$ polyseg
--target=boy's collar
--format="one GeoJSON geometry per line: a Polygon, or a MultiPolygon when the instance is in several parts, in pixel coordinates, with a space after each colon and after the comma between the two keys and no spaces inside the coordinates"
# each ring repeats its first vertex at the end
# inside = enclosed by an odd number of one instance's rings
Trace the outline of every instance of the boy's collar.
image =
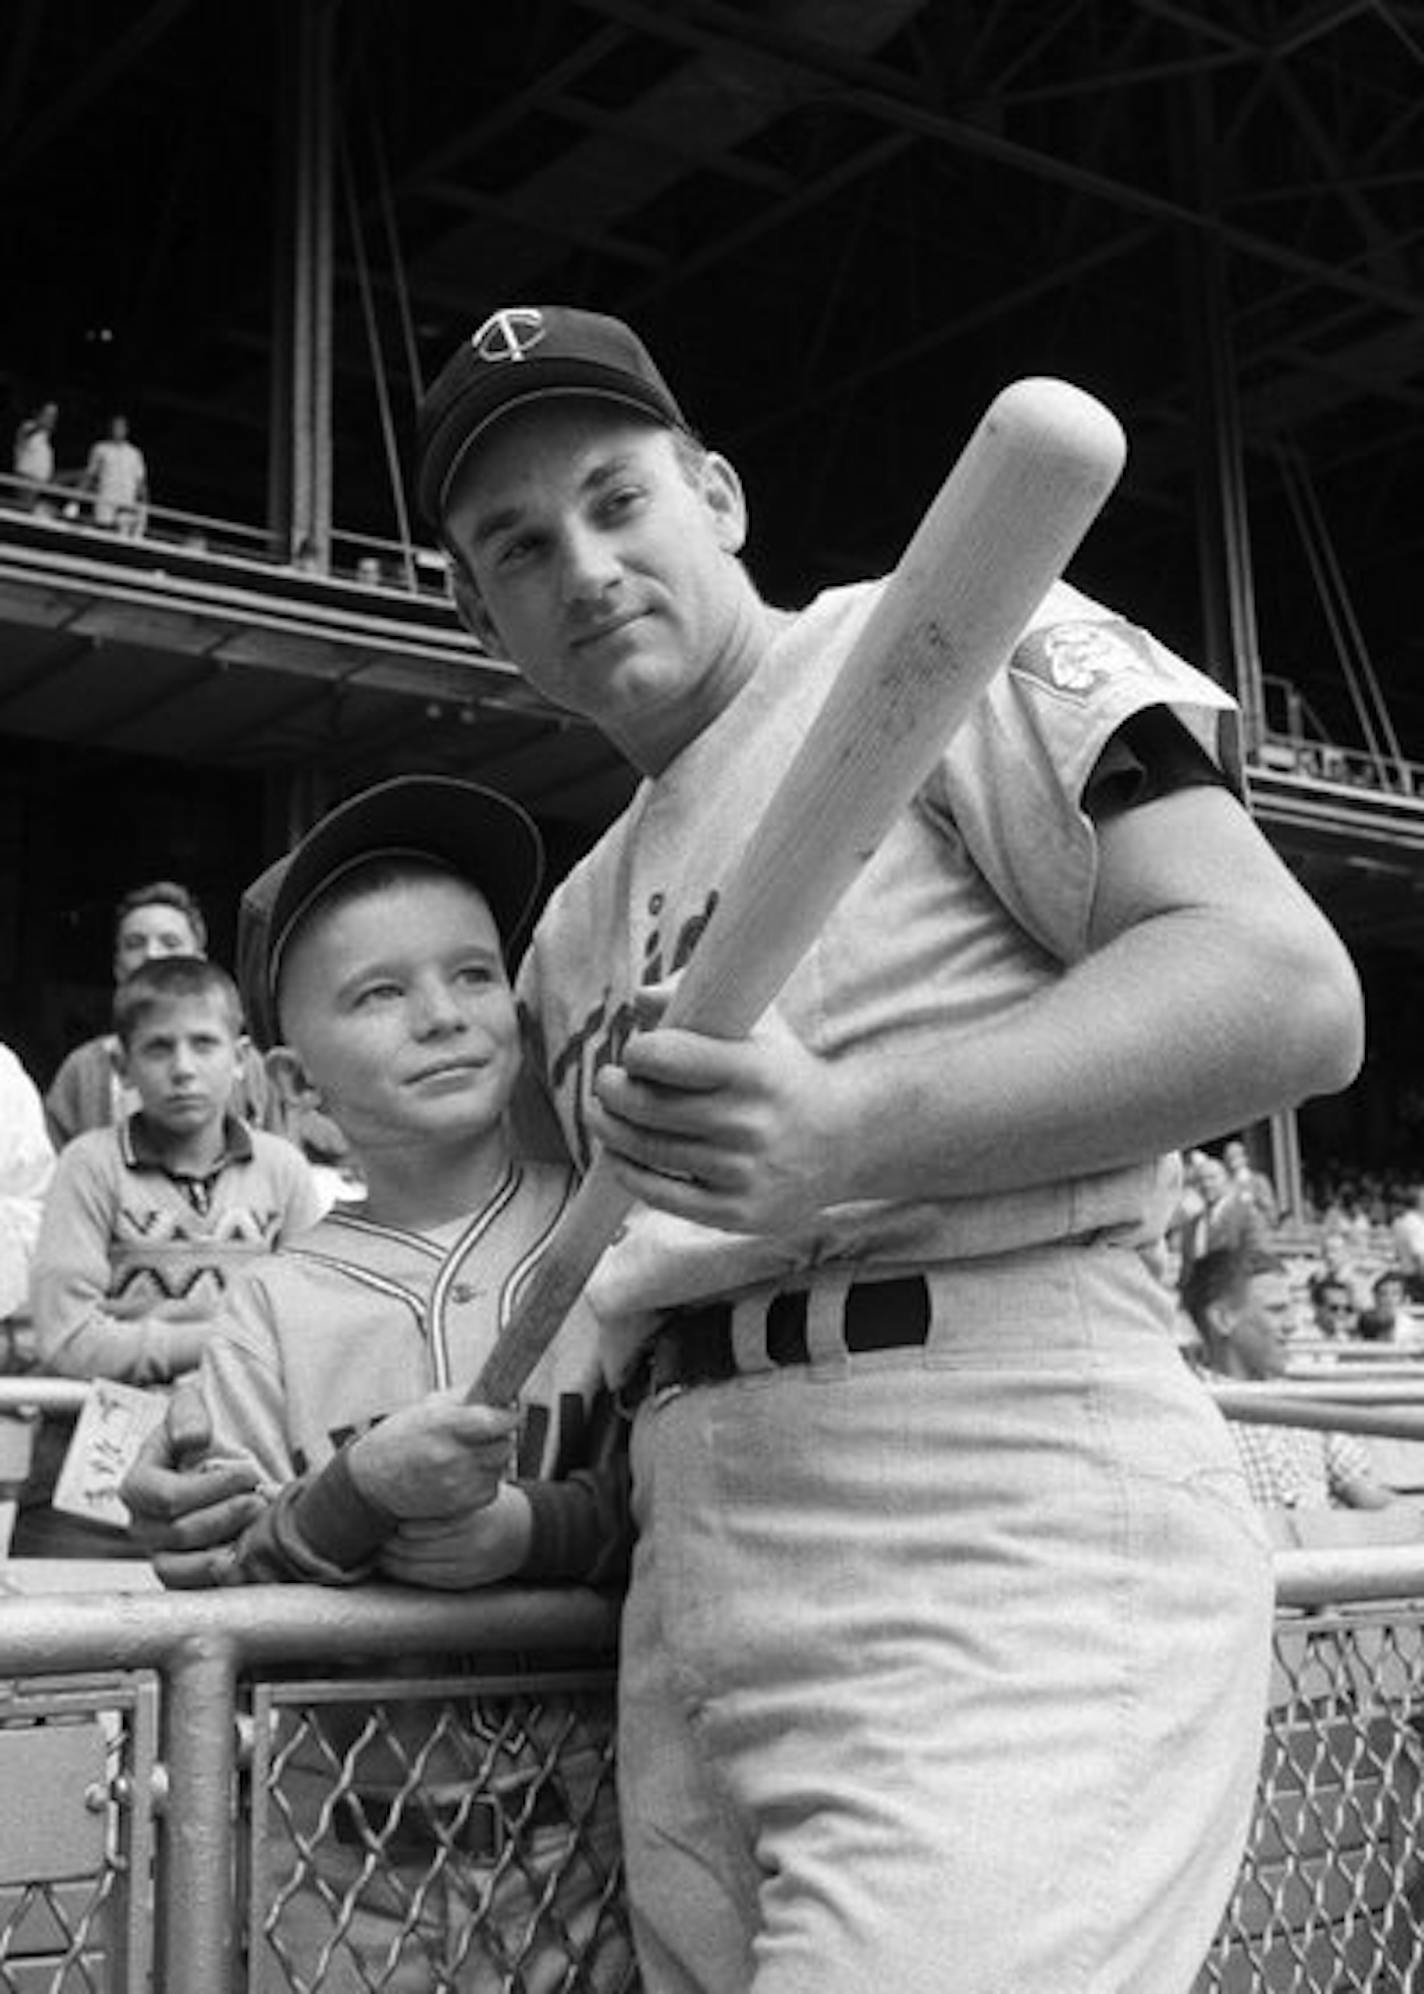
{"type": "Polygon", "coordinates": [[[201,1173],[175,1171],[170,1159],[171,1144],[166,1140],[164,1131],[152,1124],[140,1108],[128,1117],[119,1127],[120,1147],[124,1162],[131,1168],[155,1168],[171,1175],[211,1175],[230,1162],[249,1162],[254,1154],[250,1130],[240,1118],[229,1112],[224,1114],[222,1122],[222,1146],[208,1170],[201,1173]]]}

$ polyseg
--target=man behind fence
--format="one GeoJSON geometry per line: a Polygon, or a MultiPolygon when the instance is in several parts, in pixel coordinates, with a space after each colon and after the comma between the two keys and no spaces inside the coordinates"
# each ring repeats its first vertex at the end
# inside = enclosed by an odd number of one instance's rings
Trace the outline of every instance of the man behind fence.
{"type": "MultiPolygon", "coordinates": [[[[1251,1496],[1264,1515],[1274,1542],[1284,1546],[1415,1541],[1424,1523],[1414,1505],[1402,1503],[1377,1472],[1365,1442],[1346,1431],[1235,1419],[1230,1426],[1251,1496]]],[[[1223,1378],[1256,1385],[1281,1378],[1287,1370],[1289,1342],[1294,1332],[1295,1303],[1286,1262],[1268,1249],[1219,1247],[1196,1262],[1183,1285],[1183,1302],[1197,1329],[1209,1369],[1223,1378]]]]}

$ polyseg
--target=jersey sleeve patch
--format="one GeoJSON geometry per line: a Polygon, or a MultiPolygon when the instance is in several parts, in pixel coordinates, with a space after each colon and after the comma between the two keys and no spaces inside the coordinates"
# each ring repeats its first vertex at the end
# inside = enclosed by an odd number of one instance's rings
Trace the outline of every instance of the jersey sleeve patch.
{"type": "Polygon", "coordinates": [[[1155,681],[1159,675],[1147,638],[1127,622],[1079,620],[1052,624],[1028,633],[1016,650],[1010,667],[1016,675],[1037,682],[1053,695],[1082,705],[1108,682],[1138,675],[1155,681]]]}

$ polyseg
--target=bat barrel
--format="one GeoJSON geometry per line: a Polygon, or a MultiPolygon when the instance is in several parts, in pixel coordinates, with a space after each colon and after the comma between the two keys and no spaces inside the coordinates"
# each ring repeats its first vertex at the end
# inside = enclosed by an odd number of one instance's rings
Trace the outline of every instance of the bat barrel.
{"type": "Polygon", "coordinates": [[[893,821],[934,768],[952,734],[1008,656],[1114,486],[1125,458],[1126,441],[1116,418],[1092,397],[1063,381],[1032,378],[1012,384],[994,400],[918,528],[719,896],[717,909],[673,996],[665,1021],[723,1037],[743,1037],[769,1004],[893,821]]]}

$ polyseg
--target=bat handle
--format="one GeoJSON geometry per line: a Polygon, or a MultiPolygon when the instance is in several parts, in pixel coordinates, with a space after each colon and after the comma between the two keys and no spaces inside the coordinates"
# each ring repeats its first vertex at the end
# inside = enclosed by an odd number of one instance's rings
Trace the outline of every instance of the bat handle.
{"type": "Polygon", "coordinates": [[[538,1262],[516,1298],[515,1311],[519,1325],[518,1340],[502,1335],[466,1396],[469,1403],[500,1405],[512,1404],[534,1366],[573,1307],[601,1255],[617,1233],[634,1202],[615,1177],[601,1150],[559,1223],[560,1252],[547,1254],[538,1262]]]}

